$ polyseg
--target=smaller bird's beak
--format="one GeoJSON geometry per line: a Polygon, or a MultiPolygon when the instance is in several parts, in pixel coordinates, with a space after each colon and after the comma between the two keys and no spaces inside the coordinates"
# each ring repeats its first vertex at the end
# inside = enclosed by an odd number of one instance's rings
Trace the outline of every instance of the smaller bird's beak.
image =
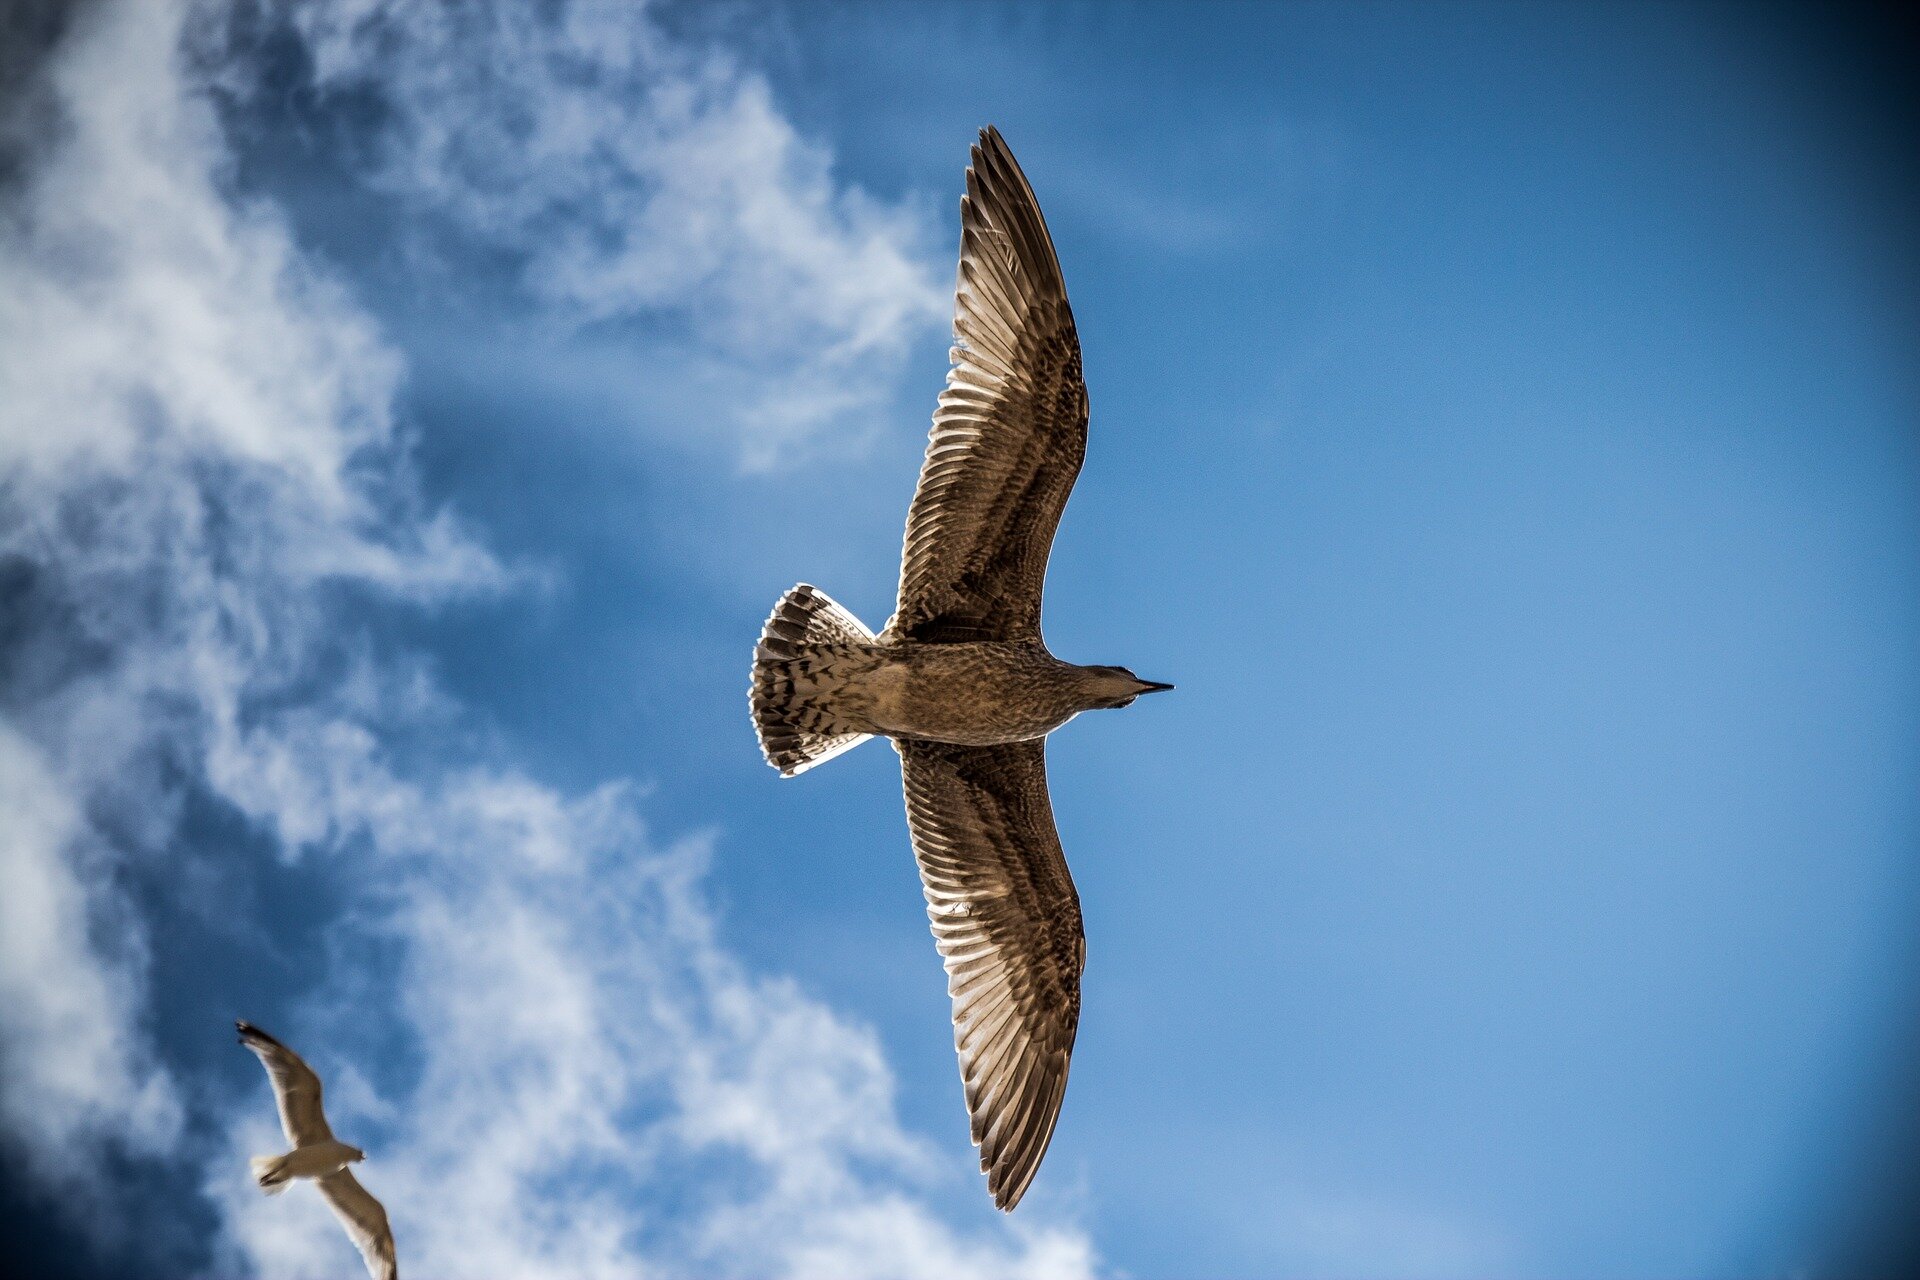
{"type": "Polygon", "coordinates": [[[1145,681],[1138,681],[1142,693],[1147,693],[1171,690],[1176,686],[1171,684],[1145,681]]]}

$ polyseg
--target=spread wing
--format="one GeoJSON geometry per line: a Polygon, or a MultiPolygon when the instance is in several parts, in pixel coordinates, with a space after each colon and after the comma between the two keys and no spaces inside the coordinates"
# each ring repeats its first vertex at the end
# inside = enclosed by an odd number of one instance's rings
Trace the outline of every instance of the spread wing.
{"type": "Polygon", "coordinates": [[[333,1137],[322,1110],[322,1082],[300,1057],[278,1040],[245,1021],[236,1021],[240,1042],[256,1054],[266,1069],[273,1087],[283,1130],[289,1143],[296,1147],[329,1140],[333,1137]]]}
{"type": "Polygon", "coordinates": [[[936,642],[1038,638],[1043,584],[1050,545],[1084,457],[1088,411],[1078,339],[1053,244],[1032,191],[998,130],[987,128],[974,148],[963,199],[952,368],[935,412],[930,442],[908,518],[897,611],[887,630],[890,639],[936,642]]]}
{"type": "Polygon", "coordinates": [[[372,1280],[397,1280],[398,1271],[394,1243],[386,1213],[381,1203],[360,1184],[350,1170],[342,1169],[319,1180],[318,1187],[361,1254],[372,1280]]]}
{"type": "Polygon", "coordinates": [[[1085,948],[1079,904],[1054,827],[1045,780],[1044,745],[1040,740],[987,747],[969,747],[915,740],[895,740],[902,757],[907,812],[934,935],[949,977],[956,1045],[975,1142],[997,1206],[1010,1211],[1025,1193],[1049,1144],[1061,1106],[1078,1019],[1085,948]]]}

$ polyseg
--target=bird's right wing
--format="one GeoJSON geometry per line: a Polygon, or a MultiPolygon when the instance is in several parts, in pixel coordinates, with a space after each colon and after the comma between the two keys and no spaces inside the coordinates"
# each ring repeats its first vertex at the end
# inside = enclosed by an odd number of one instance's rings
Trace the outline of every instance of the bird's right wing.
{"type": "Polygon", "coordinates": [[[895,741],[902,758],[907,812],[932,928],[949,977],[956,1043],[974,1140],[996,1205],[1010,1211],[1025,1193],[1051,1140],[1063,1097],[1078,1020],[1085,946],[1079,905],[1053,822],[1046,785],[1043,740],[978,748],[904,739],[895,741]]]}
{"type": "Polygon", "coordinates": [[[296,1147],[329,1140],[333,1137],[322,1110],[322,1086],[318,1077],[298,1055],[278,1040],[245,1021],[236,1021],[240,1042],[256,1054],[267,1071],[274,1090],[283,1130],[289,1143],[296,1147]]]}
{"type": "Polygon", "coordinates": [[[318,1187],[361,1254],[372,1280],[397,1280],[397,1263],[394,1242],[384,1207],[357,1180],[350,1170],[342,1169],[319,1180],[318,1187]]]}
{"type": "Polygon", "coordinates": [[[1085,453],[1088,411],[1078,338],[1055,250],[1033,191],[997,130],[988,128],[974,148],[963,202],[952,360],[908,518],[896,614],[887,629],[889,638],[928,642],[1039,639],[1043,580],[1053,538],[1085,453]]]}

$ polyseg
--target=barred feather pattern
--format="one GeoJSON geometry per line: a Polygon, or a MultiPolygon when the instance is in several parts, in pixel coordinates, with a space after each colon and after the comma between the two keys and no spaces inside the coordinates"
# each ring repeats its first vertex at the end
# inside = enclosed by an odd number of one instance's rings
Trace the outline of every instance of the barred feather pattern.
{"type": "Polygon", "coordinates": [[[1054,825],[1046,784],[1043,739],[981,748],[899,739],[907,812],[932,930],[949,978],[958,1057],[973,1135],[995,1204],[1011,1211],[1027,1190],[1051,1141],[1064,1095],[1078,1020],[1085,947],[1079,903],[1054,825]]]}
{"type": "Polygon", "coordinates": [[[1084,457],[1089,413],[1078,338],[1053,242],[1030,186],[997,129],[987,128],[974,148],[964,197],[951,370],[934,416],[932,432],[906,528],[898,605],[885,637],[930,642],[1039,639],[1043,582],[1051,543],[1084,457]]]}
{"type": "Polygon", "coordinates": [[[858,664],[874,642],[874,635],[850,613],[817,588],[802,582],[787,592],[768,619],[756,648],[749,702],[764,758],[785,776],[795,776],[855,747],[872,735],[848,725],[836,714],[832,694],[841,681],[840,672],[858,664]]]}

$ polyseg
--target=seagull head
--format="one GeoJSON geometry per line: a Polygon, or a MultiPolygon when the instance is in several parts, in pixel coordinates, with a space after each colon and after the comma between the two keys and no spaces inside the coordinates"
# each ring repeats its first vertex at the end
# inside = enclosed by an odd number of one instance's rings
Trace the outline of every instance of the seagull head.
{"type": "Polygon", "coordinates": [[[1086,688],[1095,709],[1124,708],[1142,694],[1173,689],[1174,685],[1142,680],[1127,668],[1118,666],[1096,666],[1083,669],[1088,673],[1086,688]]]}

